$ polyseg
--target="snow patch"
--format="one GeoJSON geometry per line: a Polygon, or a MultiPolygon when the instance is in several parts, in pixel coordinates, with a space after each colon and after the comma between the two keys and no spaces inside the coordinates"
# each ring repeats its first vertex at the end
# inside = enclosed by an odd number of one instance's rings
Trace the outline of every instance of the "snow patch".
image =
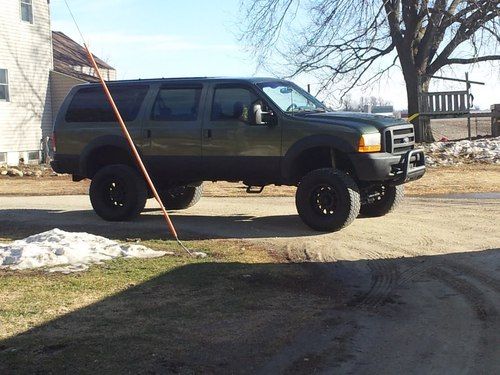
{"type": "Polygon", "coordinates": [[[500,137],[490,138],[472,140],[474,141],[465,140],[453,142],[435,142],[430,144],[424,145],[426,156],[426,163],[431,166],[448,165],[477,162],[488,164],[500,164],[500,137]]]}
{"type": "Polygon", "coordinates": [[[67,273],[87,270],[91,264],[99,264],[104,261],[122,257],[127,258],[151,258],[160,257],[170,253],[162,251],[155,251],[144,246],[135,244],[122,244],[103,237],[85,233],[71,233],[56,229],[31,236],[24,239],[15,241],[9,244],[0,244],[0,269],[21,270],[42,268],[52,272],[60,272],[67,273]]]}

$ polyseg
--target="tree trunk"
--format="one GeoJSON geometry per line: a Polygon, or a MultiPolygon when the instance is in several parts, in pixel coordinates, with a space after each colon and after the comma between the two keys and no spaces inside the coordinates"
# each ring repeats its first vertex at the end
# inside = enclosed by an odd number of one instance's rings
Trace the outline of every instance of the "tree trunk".
{"type": "MultiPolygon", "coordinates": [[[[428,92],[429,82],[428,79],[421,81],[421,86],[419,89],[419,82],[416,73],[405,75],[408,104],[408,115],[411,116],[414,114],[419,113],[419,92],[428,92]]],[[[434,142],[430,120],[428,117],[418,116],[412,122],[415,128],[415,132],[416,142],[420,143],[425,142],[434,142]]]]}

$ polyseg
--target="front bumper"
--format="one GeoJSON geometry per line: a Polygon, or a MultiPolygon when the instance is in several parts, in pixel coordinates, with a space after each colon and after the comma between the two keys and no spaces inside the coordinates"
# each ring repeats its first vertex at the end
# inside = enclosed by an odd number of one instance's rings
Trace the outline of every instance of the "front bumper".
{"type": "Polygon", "coordinates": [[[361,181],[372,182],[378,182],[383,181],[395,185],[401,184],[421,178],[425,173],[425,157],[422,149],[418,149],[408,151],[403,155],[395,155],[387,153],[362,153],[350,154],[350,160],[355,170],[357,179],[361,181]]]}

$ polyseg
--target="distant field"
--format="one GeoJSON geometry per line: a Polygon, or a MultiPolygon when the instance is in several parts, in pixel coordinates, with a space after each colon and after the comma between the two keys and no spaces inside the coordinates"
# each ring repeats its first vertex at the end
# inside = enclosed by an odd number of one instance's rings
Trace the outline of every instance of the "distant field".
{"type": "MultiPolygon", "coordinates": [[[[444,137],[453,140],[466,138],[468,137],[467,118],[451,118],[449,119],[437,119],[431,120],[431,124],[435,139],[439,140],[444,137]]],[[[471,131],[472,137],[488,135],[491,135],[491,118],[471,118],[471,131]]]]}

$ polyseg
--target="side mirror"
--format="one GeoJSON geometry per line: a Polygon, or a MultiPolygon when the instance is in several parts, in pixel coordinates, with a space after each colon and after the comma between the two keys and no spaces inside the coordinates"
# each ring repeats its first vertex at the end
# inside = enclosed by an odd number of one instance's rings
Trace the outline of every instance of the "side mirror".
{"type": "Polygon", "coordinates": [[[256,125],[266,125],[270,124],[271,117],[274,116],[274,112],[263,112],[261,104],[256,104],[253,106],[253,110],[255,122],[256,125]]]}

